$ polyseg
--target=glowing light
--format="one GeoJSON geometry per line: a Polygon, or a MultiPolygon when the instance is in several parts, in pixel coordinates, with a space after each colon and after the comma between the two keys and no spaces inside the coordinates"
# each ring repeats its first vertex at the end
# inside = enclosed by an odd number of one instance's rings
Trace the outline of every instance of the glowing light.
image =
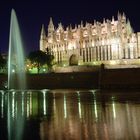
{"type": "Polygon", "coordinates": [[[5,89],[9,88],[8,87],[8,83],[6,81],[4,84],[5,89]]]}
{"type": "Polygon", "coordinates": [[[24,92],[22,92],[22,117],[24,114],[24,92]]]}
{"type": "Polygon", "coordinates": [[[15,73],[15,69],[12,69],[12,73],[15,73]]]}
{"type": "Polygon", "coordinates": [[[45,116],[47,114],[46,107],[46,92],[43,92],[43,112],[45,116]]]}
{"type": "Polygon", "coordinates": [[[53,100],[54,112],[56,112],[56,105],[55,98],[55,94],[53,94],[54,98],[53,96],[53,100]]]}
{"type": "Polygon", "coordinates": [[[112,104],[113,110],[113,117],[116,118],[116,111],[115,107],[115,103],[114,100],[112,104]]]}
{"type": "Polygon", "coordinates": [[[32,113],[32,93],[30,93],[30,98],[29,96],[30,100],[30,105],[29,103],[30,107],[30,116],[32,113]]]}
{"type": "Polygon", "coordinates": [[[111,65],[116,65],[117,63],[117,61],[113,60],[111,61],[110,62],[111,65]]]}
{"type": "Polygon", "coordinates": [[[105,45],[105,40],[103,38],[102,43],[102,45],[105,45]]]}
{"type": "Polygon", "coordinates": [[[79,118],[82,118],[81,111],[81,104],[80,95],[78,91],[77,95],[78,93],[78,106],[79,114],[79,118]]]}
{"type": "Polygon", "coordinates": [[[128,61],[126,60],[124,60],[124,64],[128,64],[128,61]]]}
{"type": "Polygon", "coordinates": [[[28,96],[27,101],[27,119],[29,117],[30,109],[30,101],[28,96]]]}
{"type": "Polygon", "coordinates": [[[97,106],[96,99],[94,101],[94,105],[95,117],[98,118],[97,106]]]}
{"type": "Polygon", "coordinates": [[[112,44],[112,51],[117,53],[118,44],[112,44]]]}
{"type": "Polygon", "coordinates": [[[79,63],[78,61],[78,65],[81,65],[80,61],[79,63]]]}
{"type": "Polygon", "coordinates": [[[64,94],[64,118],[67,118],[67,111],[66,100],[66,96],[64,94]]]}
{"type": "Polygon", "coordinates": [[[115,98],[114,96],[111,97],[113,101],[115,98]]]}
{"type": "Polygon", "coordinates": [[[80,91],[76,91],[79,97],[80,95],[80,93],[79,95],[80,91]]]}
{"type": "Polygon", "coordinates": [[[73,49],[73,47],[72,43],[69,43],[68,45],[68,49],[71,50],[73,49]]]}
{"type": "Polygon", "coordinates": [[[95,90],[88,90],[94,95],[95,94],[95,90]]]}
{"type": "Polygon", "coordinates": [[[12,118],[16,117],[15,116],[15,92],[11,93],[13,94],[12,99],[12,118]]]}
{"type": "Polygon", "coordinates": [[[96,46],[95,45],[94,41],[92,41],[92,47],[96,46]]]}
{"type": "Polygon", "coordinates": [[[4,93],[2,91],[2,93],[1,106],[1,116],[3,119],[4,115],[4,93]]]}
{"type": "Polygon", "coordinates": [[[44,92],[42,93],[49,91],[48,89],[44,89],[40,91],[44,92]]]}
{"type": "Polygon", "coordinates": [[[96,101],[95,94],[93,92],[94,100],[94,111],[95,117],[97,120],[98,116],[97,104],[96,101]]]}
{"type": "Polygon", "coordinates": [[[67,64],[63,64],[63,67],[67,66],[65,65],[67,64]]]}
{"type": "Polygon", "coordinates": [[[47,70],[44,68],[43,71],[44,72],[47,70]]]}
{"type": "Polygon", "coordinates": [[[95,61],[94,60],[93,65],[100,65],[100,62],[95,61]]]}

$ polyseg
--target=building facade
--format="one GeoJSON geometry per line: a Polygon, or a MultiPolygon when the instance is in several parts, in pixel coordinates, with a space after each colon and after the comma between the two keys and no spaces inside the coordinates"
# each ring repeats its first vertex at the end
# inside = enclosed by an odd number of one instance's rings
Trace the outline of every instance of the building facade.
{"type": "Polygon", "coordinates": [[[105,64],[132,64],[139,63],[140,51],[140,33],[134,33],[130,23],[129,19],[127,19],[124,13],[122,14],[118,13],[116,21],[113,16],[111,20],[106,20],[104,19],[102,23],[95,21],[92,23],[87,23],[84,25],[81,21],[81,25],[75,25],[74,29],[71,26],[64,28],[61,23],[59,23],[57,28],[55,28],[51,17],[50,20],[48,27],[48,31],[47,36],[45,31],[44,26],[42,26],[40,40],[40,50],[45,52],[48,48],[53,55],[54,55],[56,64],[65,65],[82,65],[91,64],[91,65],[104,63],[105,64]]]}

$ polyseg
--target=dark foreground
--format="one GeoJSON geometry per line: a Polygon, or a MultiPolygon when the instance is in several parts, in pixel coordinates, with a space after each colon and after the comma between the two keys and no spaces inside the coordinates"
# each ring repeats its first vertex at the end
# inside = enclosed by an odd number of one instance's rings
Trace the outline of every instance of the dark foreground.
{"type": "Polygon", "coordinates": [[[81,140],[79,139],[88,140],[122,140],[126,139],[133,140],[140,140],[140,117],[140,92],[112,91],[107,91],[85,90],[52,90],[50,91],[44,90],[40,91],[13,91],[7,92],[1,91],[0,94],[0,139],[5,140],[69,140],[81,140]]]}

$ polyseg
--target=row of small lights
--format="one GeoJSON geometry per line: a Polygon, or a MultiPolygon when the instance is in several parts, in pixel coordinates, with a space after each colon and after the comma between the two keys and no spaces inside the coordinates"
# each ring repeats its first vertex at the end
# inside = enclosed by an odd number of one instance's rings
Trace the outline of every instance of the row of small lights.
{"type": "MultiPolygon", "coordinates": [[[[15,69],[12,69],[12,73],[15,73],[16,72],[15,69]]],[[[46,69],[44,67],[43,72],[46,72],[46,69]]],[[[33,70],[31,69],[30,67],[29,71],[33,70]]]]}

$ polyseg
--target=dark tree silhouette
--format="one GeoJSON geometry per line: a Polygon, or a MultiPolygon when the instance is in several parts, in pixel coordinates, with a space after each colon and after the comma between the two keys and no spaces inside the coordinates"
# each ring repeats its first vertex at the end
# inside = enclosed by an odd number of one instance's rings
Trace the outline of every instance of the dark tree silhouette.
{"type": "Polygon", "coordinates": [[[40,72],[40,68],[45,64],[47,64],[49,68],[51,67],[51,63],[52,63],[54,57],[49,53],[46,53],[42,51],[39,50],[37,51],[30,52],[29,56],[28,57],[28,58],[31,62],[32,63],[37,67],[38,71],[38,74],[40,72]]]}
{"type": "Polygon", "coordinates": [[[52,62],[54,60],[54,56],[52,55],[51,54],[49,49],[47,47],[46,52],[47,56],[45,57],[47,57],[47,61],[46,62],[49,69],[50,71],[53,65],[52,62]]]}
{"type": "Polygon", "coordinates": [[[0,55],[0,69],[3,70],[6,68],[7,63],[6,59],[3,58],[1,54],[0,55]]]}

